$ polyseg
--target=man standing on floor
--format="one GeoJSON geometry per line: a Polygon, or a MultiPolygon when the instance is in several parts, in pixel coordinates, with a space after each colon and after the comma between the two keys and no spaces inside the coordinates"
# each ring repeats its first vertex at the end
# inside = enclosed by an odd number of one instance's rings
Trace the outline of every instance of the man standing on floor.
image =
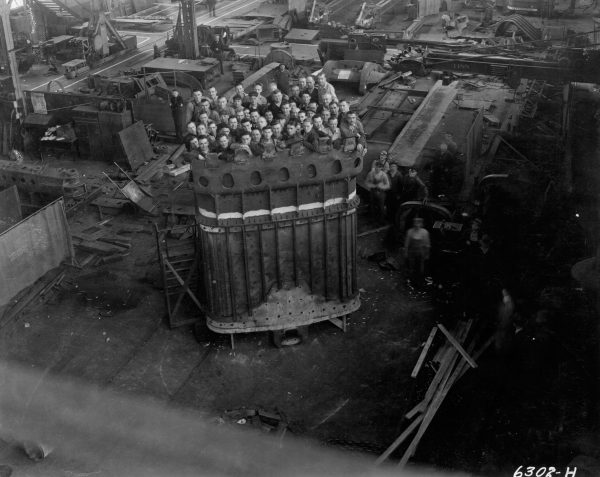
{"type": "Polygon", "coordinates": [[[216,0],[207,0],[207,4],[209,12],[209,16],[214,17],[216,17],[216,0]]]}
{"type": "Polygon", "coordinates": [[[170,101],[170,106],[175,127],[176,136],[179,142],[182,142],[183,140],[186,116],[186,110],[183,99],[177,90],[173,90],[171,94],[170,101]]]}
{"type": "Polygon", "coordinates": [[[385,223],[385,209],[386,195],[390,188],[390,183],[388,175],[384,172],[380,162],[376,161],[372,169],[368,174],[366,178],[366,185],[370,192],[370,203],[372,216],[381,224],[385,223]]]}
{"type": "Polygon", "coordinates": [[[407,259],[408,270],[411,284],[418,289],[424,285],[425,273],[425,262],[429,259],[431,246],[429,232],[423,226],[423,218],[415,218],[413,222],[414,226],[407,231],[406,235],[404,252],[407,259]]]}

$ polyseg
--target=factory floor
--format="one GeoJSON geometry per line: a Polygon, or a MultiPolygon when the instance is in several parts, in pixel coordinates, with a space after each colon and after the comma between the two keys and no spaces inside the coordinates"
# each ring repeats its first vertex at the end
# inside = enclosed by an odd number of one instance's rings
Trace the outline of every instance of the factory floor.
{"type": "MultiPolygon", "coordinates": [[[[90,383],[144,399],[153,398],[174,407],[199,409],[209,420],[221,416],[225,410],[260,407],[282,412],[288,420],[290,433],[333,445],[355,445],[381,452],[394,439],[398,431],[401,417],[412,405],[410,372],[419,353],[421,344],[433,322],[432,307],[427,300],[408,297],[400,272],[385,271],[366,259],[359,259],[358,281],[361,288],[362,308],[349,318],[346,334],[328,322],[311,326],[309,339],[301,345],[279,349],[273,345],[267,332],[235,336],[235,349],[231,349],[229,336],[216,334],[201,326],[195,337],[192,325],[170,330],[167,325],[163,293],[146,278],[156,275],[158,268],[152,224],[149,219],[132,212],[116,216],[110,224],[142,224],[145,230],[133,235],[131,253],[121,262],[80,269],[70,266],[59,291],[47,303],[29,308],[20,318],[0,329],[0,360],[16,363],[40,372],[81,383],[90,383]]],[[[13,466],[16,475],[63,475],[49,459],[35,464],[17,453],[4,453],[5,463],[13,466]]],[[[382,233],[359,239],[360,253],[365,257],[381,249],[382,233]]],[[[90,208],[70,220],[72,228],[98,223],[97,210],[90,208]]],[[[98,172],[88,172],[88,179],[98,172]]]]}
{"type": "MultiPolygon", "coordinates": [[[[133,236],[131,254],[121,262],[84,269],[69,267],[61,290],[45,304],[31,308],[16,321],[0,328],[0,360],[22,365],[46,376],[116,391],[145,403],[149,398],[175,409],[194,409],[209,422],[221,421],[227,409],[260,408],[283,414],[289,424],[289,436],[299,436],[374,460],[404,429],[403,415],[417,403],[427,381],[409,378],[425,338],[438,316],[435,305],[428,296],[416,296],[405,288],[402,272],[385,270],[367,257],[381,250],[386,231],[359,237],[358,281],[363,305],[349,318],[346,334],[328,322],[312,326],[307,341],[293,347],[275,348],[266,332],[237,336],[232,350],[228,336],[215,334],[200,325],[195,335],[192,326],[168,329],[162,291],[152,285],[158,267],[151,221],[132,211],[112,218],[113,226],[139,224],[144,229],[133,236]]],[[[416,456],[416,462],[475,472],[480,475],[502,475],[523,457],[550,458],[552,465],[567,464],[575,456],[575,443],[584,448],[586,416],[590,413],[589,358],[566,344],[575,336],[579,340],[593,332],[595,319],[589,312],[586,296],[572,289],[565,304],[571,307],[562,324],[565,339],[557,349],[559,376],[554,382],[552,367],[548,373],[533,374],[528,366],[512,368],[491,353],[457,385],[429,430],[416,456]]],[[[14,476],[47,476],[88,475],[91,467],[74,456],[62,456],[59,449],[44,460],[34,463],[12,445],[0,446],[0,463],[12,466],[14,476]]],[[[88,210],[70,220],[74,227],[97,222],[96,210],[88,210]]],[[[374,228],[361,209],[360,231],[374,228]]],[[[104,475],[101,467],[92,469],[99,475],[104,475]]]]}

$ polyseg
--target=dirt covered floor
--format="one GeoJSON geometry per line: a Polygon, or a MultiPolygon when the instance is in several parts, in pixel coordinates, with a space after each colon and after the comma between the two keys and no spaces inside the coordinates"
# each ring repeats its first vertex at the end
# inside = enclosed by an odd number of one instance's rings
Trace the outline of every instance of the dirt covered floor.
{"type": "MultiPolygon", "coordinates": [[[[238,336],[233,351],[227,336],[215,334],[201,325],[195,334],[191,325],[171,330],[166,324],[164,298],[154,278],[158,268],[151,220],[131,210],[114,217],[110,225],[116,229],[141,225],[133,235],[131,253],[121,262],[80,269],[70,266],[60,289],[46,304],[30,308],[22,317],[0,329],[0,357],[51,375],[120,392],[144,400],[151,398],[175,408],[198,410],[209,421],[223,423],[226,409],[261,408],[281,413],[288,421],[290,435],[308,437],[321,445],[377,457],[406,426],[402,416],[419,401],[433,374],[425,369],[416,380],[409,377],[423,342],[440,314],[432,295],[415,295],[405,288],[402,271],[385,270],[367,257],[382,250],[386,231],[359,238],[358,279],[363,307],[349,318],[346,334],[327,322],[311,327],[308,340],[300,345],[276,349],[265,332],[238,336]]],[[[590,360],[595,344],[582,338],[593,331],[595,321],[583,292],[558,288],[550,299],[555,306],[551,325],[528,330],[514,355],[509,358],[488,353],[477,371],[472,371],[455,387],[432,425],[416,455],[417,462],[487,475],[503,475],[521,462],[546,462],[556,466],[567,464],[589,444],[589,420],[593,414],[590,360]],[[531,347],[531,332],[541,345],[531,347]]],[[[65,475],[52,457],[36,464],[8,446],[0,456],[17,471],[14,475],[65,475]]],[[[73,226],[93,224],[99,219],[90,208],[71,219],[73,226]]],[[[359,232],[373,228],[362,207],[359,232]]],[[[70,468],[84,468],[72,462],[70,468]]]]}
{"type": "MultiPolygon", "coordinates": [[[[382,269],[366,258],[358,258],[362,308],[349,318],[346,334],[328,322],[312,326],[307,341],[301,345],[279,349],[273,346],[268,333],[239,335],[232,351],[228,335],[218,335],[201,326],[195,336],[192,325],[170,330],[166,323],[164,297],[155,280],[159,270],[152,219],[127,209],[105,225],[131,238],[130,254],[120,262],[66,268],[66,276],[58,290],[46,303],[32,306],[18,320],[5,324],[0,330],[0,358],[44,373],[123,392],[144,399],[150,397],[173,406],[199,410],[209,419],[218,419],[226,410],[259,407],[283,412],[289,424],[290,434],[312,438],[324,444],[359,451],[382,452],[397,435],[402,416],[413,404],[410,372],[419,353],[421,344],[434,320],[431,304],[426,299],[410,297],[404,287],[401,273],[382,269]]],[[[55,475],[46,460],[36,464],[10,456],[16,469],[24,470],[22,475],[55,475]]],[[[100,222],[96,207],[89,206],[70,219],[71,228],[81,230],[100,222]]],[[[368,256],[381,249],[384,232],[358,239],[362,256],[368,256]]],[[[92,163],[84,179],[97,185],[101,175],[92,163]]]]}

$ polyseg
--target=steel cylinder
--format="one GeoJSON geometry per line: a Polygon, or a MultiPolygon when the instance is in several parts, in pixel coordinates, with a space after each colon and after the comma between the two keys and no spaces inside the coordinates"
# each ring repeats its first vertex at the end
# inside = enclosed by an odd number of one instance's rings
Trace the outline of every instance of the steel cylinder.
{"type": "Polygon", "coordinates": [[[335,150],[322,154],[314,153],[291,157],[288,151],[281,151],[271,162],[255,159],[246,164],[226,163],[210,157],[207,161],[194,160],[192,167],[196,204],[196,218],[199,225],[198,243],[201,256],[201,286],[208,327],[216,332],[231,333],[288,329],[349,314],[359,308],[356,268],[356,210],[359,200],[356,194],[356,176],[363,168],[362,158],[335,150]]]}

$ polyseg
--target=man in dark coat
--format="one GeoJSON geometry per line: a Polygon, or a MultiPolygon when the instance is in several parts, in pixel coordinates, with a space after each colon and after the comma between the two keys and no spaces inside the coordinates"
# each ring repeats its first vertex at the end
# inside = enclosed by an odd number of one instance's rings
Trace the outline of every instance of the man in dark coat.
{"type": "Polygon", "coordinates": [[[183,141],[184,132],[186,121],[186,110],[183,99],[177,90],[173,90],[170,97],[170,106],[175,127],[176,136],[179,142],[183,141]]]}

